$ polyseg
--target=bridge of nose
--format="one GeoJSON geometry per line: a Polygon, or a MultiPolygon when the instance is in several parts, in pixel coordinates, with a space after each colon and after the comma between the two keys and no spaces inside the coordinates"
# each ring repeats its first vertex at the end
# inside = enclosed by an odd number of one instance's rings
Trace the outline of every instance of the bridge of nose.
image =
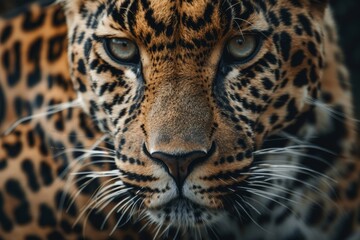
{"type": "Polygon", "coordinates": [[[157,159],[164,163],[169,170],[169,172],[174,178],[177,184],[181,184],[189,173],[189,167],[191,163],[206,156],[212,145],[212,140],[213,114],[208,94],[208,89],[204,88],[203,84],[193,83],[196,81],[191,79],[183,84],[170,84],[164,80],[164,84],[159,84],[157,91],[152,92],[150,91],[148,96],[152,96],[152,100],[145,110],[145,115],[146,147],[152,158],[157,159]]]}
{"type": "Polygon", "coordinates": [[[148,148],[151,152],[160,152],[172,155],[194,152],[195,151],[206,151],[212,146],[211,133],[213,125],[213,115],[209,100],[208,90],[204,88],[202,84],[192,84],[191,81],[183,84],[167,84],[160,85],[157,92],[152,93],[153,100],[146,110],[146,116],[145,123],[147,135],[146,144],[148,148]]]}

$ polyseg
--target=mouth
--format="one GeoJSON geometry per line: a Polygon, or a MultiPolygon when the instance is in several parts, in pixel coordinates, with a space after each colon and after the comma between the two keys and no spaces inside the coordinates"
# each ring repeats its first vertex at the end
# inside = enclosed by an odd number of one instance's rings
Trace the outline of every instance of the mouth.
{"type": "Polygon", "coordinates": [[[174,199],[162,206],[154,208],[148,210],[148,217],[155,222],[162,225],[164,224],[179,228],[180,227],[184,228],[188,228],[196,226],[207,226],[212,224],[216,222],[224,215],[223,211],[214,209],[210,209],[193,202],[189,199],[182,197],[174,199]]]}

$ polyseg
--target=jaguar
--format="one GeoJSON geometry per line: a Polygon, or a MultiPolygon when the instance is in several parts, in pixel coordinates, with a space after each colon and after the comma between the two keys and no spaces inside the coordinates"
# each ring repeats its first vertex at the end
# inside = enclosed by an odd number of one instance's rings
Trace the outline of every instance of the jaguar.
{"type": "Polygon", "coordinates": [[[358,121],[354,118],[351,88],[329,3],[325,0],[64,0],[55,1],[43,0],[0,16],[0,239],[229,239],[284,240],[297,239],[360,240],[360,168],[356,126],[358,121]]]}

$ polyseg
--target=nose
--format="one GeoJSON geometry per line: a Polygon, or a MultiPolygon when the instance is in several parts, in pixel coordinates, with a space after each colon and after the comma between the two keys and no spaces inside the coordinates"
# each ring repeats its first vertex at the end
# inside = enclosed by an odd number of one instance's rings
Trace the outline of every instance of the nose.
{"type": "Polygon", "coordinates": [[[158,151],[149,153],[144,145],[144,151],[150,155],[153,160],[160,162],[165,165],[168,170],[169,174],[173,177],[177,185],[180,189],[188,175],[189,175],[194,168],[194,166],[199,164],[207,160],[211,155],[213,151],[214,146],[213,145],[209,151],[197,150],[199,151],[192,151],[187,153],[181,154],[174,154],[158,151]]]}

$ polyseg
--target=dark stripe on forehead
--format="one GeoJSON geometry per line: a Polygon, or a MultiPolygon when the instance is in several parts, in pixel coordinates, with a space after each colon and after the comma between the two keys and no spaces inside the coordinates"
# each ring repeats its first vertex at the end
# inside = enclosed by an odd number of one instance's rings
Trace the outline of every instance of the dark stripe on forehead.
{"type": "Polygon", "coordinates": [[[250,26],[253,24],[250,20],[251,15],[256,14],[260,15],[261,13],[266,11],[266,5],[263,0],[258,1],[244,0],[225,0],[220,2],[219,9],[221,21],[221,25],[224,33],[226,34],[230,29],[229,28],[235,29],[236,31],[240,30],[242,26],[250,26]]]}
{"type": "Polygon", "coordinates": [[[221,1],[219,9],[219,13],[221,21],[221,25],[223,28],[223,33],[224,33],[228,32],[230,28],[230,24],[228,23],[231,23],[233,18],[233,14],[231,10],[231,5],[229,1],[227,0],[223,1],[221,1]]]}
{"type": "Polygon", "coordinates": [[[155,35],[157,36],[161,33],[165,31],[165,23],[156,20],[153,15],[154,15],[154,11],[152,8],[151,9],[147,0],[141,0],[142,5],[144,10],[145,10],[145,19],[147,22],[149,26],[155,30],[155,35]]]}
{"type": "Polygon", "coordinates": [[[199,30],[207,24],[210,23],[214,12],[214,7],[212,3],[208,3],[205,8],[205,10],[203,15],[204,16],[196,19],[195,20],[192,16],[188,16],[187,13],[184,12],[182,18],[182,22],[183,26],[193,30],[199,30]]]}
{"type": "Polygon", "coordinates": [[[121,28],[126,29],[128,29],[127,28],[125,24],[125,16],[128,10],[128,7],[130,3],[130,0],[126,0],[121,4],[119,9],[117,9],[116,4],[116,2],[113,2],[113,3],[109,9],[109,13],[112,16],[113,20],[119,24],[121,28]]]}
{"type": "Polygon", "coordinates": [[[203,41],[207,47],[210,40],[214,42],[226,35],[231,30],[237,32],[242,30],[241,28],[248,29],[252,24],[249,19],[252,14],[262,14],[263,10],[258,1],[244,0],[210,0],[206,2],[198,1],[193,1],[189,3],[178,1],[167,1],[162,4],[154,0],[126,0],[121,2],[113,1],[108,7],[109,14],[117,24],[119,28],[130,33],[135,37],[141,40],[147,46],[154,50],[159,51],[160,47],[153,49],[154,45],[153,39],[163,34],[170,39],[163,39],[155,45],[167,46],[165,41],[172,40],[173,43],[188,48],[201,47],[203,41]]]}
{"type": "Polygon", "coordinates": [[[130,32],[133,34],[135,34],[134,29],[135,24],[136,26],[136,15],[138,11],[138,2],[136,1],[134,1],[130,4],[129,9],[127,12],[127,21],[129,28],[130,32]]]}

